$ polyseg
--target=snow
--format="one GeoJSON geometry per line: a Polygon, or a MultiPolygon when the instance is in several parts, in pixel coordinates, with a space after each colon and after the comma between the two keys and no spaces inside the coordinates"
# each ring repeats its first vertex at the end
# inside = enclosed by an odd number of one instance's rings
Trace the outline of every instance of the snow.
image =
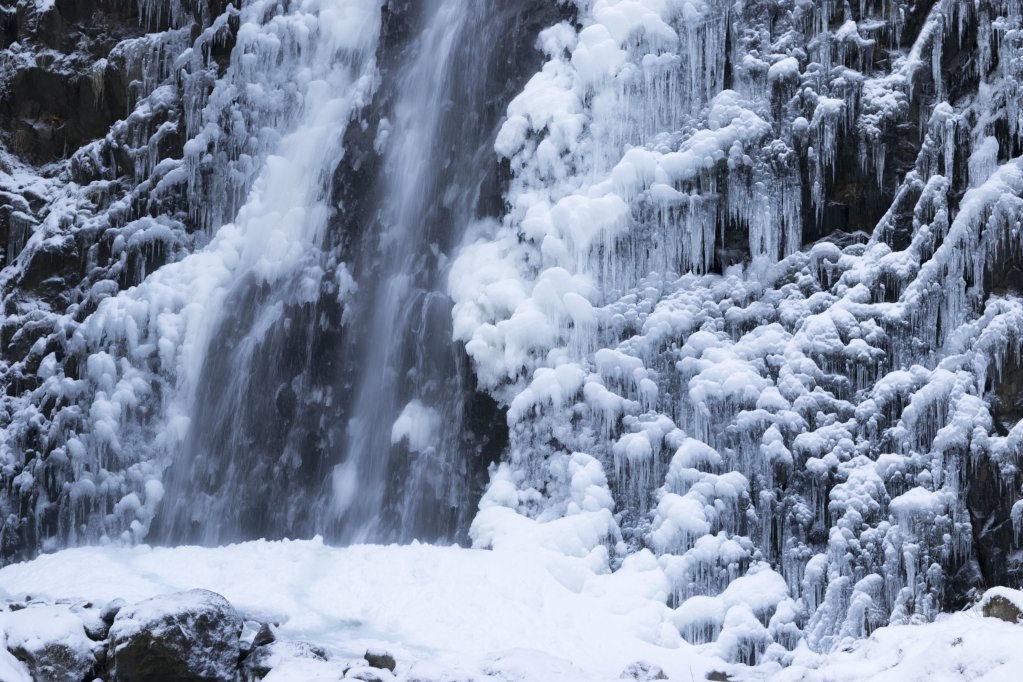
{"type": "MultiPolygon", "coordinates": [[[[200,587],[224,594],[247,619],[278,623],[271,680],[337,679],[338,661],[358,661],[367,650],[387,650],[397,659],[396,680],[436,680],[485,676],[522,682],[592,682],[617,679],[622,671],[638,662],[663,668],[671,680],[701,679],[710,671],[726,671],[737,679],[819,682],[952,679],[1010,680],[1023,661],[1018,642],[1022,626],[980,616],[981,606],[922,625],[896,625],[877,629],[868,637],[824,654],[797,647],[790,667],[782,669],[770,662],[747,669],[721,660],[736,657],[730,650],[761,646],[769,634],[758,615],[788,599],[786,586],[778,574],[764,567],[732,583],[720,598],[696,596],[686,600],[671,618],[671,626],[700,641],[712,641],[717,635],[695,636],[696,631],[723,632],[716,645],[701,649],[656,633],[666,610],[660,593],[644,577],[657,563],[652,554],[637,553],[617,575],[588,574],[574,591],[558,580],[546,553],[501,550],[489,551],[423,545],[332,548],[315,539],[310,541],[254,542],[218,548],[98,547],[66,550],[0,569],[0,583],[13,594],[31,593],[37,602],[21,610],[0,614],[0,636],[10,648],[60,642],[91,658],[93,645],[83,631],[84,614],[66,605],[41,604],[40,598],[89,600],[99,605],[120,597],[130,602],[152,600],[131,608],[136,618],[155,617],[176,606],[166,595],[200,587]],[[330,662],[307,657],[305,645],[288,646],[288,641],[304,641],[327,648],[330,662]]],[[[0,672],[11,682],[29,679],[21,663],[0,647],[0,672]]],[[[1023,602],[1020,592],[1003,588],[988,592],[1018,604],[1023,602]]],[[[781,627],[776,617],[769,627],[781,627]]]]}
{"type": "Polygon", "coordinates": [[[952,614],[932,624],[892,626],[876,630],[869,638],[849,645],[848,650],[836,652],[807,666],[797,653],[796,665],[772,677],[778,682],[857,682],[864,681],[889,682],[925,682],[929,680],[976,680],[986,682],[1006,682],[1017,679],[1023,656],[1019,649],[1020,626],[992,618],[985,618],[975,611],[952,614]]]}
{"type": "Polygon", "coordinates": [[[391,444],[406,441],[410,451],[418,453],[424,453],[434,441],[439,421],[441,417],[435,410],[424,405],[418,400],[412,400],[405,407],[392,427],[391,436],[391,444]]]}
{"type": "MultiPolygon", "coordinates": [[[[198,587],[223,594],[247,619],[278,623],[278,640],[295,639],[326,647],[336,656],[357,659],[368,649],[384,649],[395,655],[401,675],[415,669],[470,670],[478,676],[485,667],[523,669],[523,680],[614,680],[627,665],[641,659],[660,666],[677,679],[689,679],[690,672],[701,678],[716,662],[677,640],[661,646],[643,636],[666,610],[657,592],[633,588],[642,571],[619,583],[581,568],[589,576],[576,592],[566,588],[544,564],[549,555],[516,551],[488,551],[423,545],[327,547],[319,541],[253,542],[215,549],[196,548],[98,547],[67,550],[0,569],[0,582],[10,593],[57,598],[78,597],[100,604],[119,597],[131,602],[198,587]],[[576,669],[575,677],[557,675],[559,669],[576,669]]],[[[314,661],[295,660],[275,672],[275,679],[288,679],[287,674],[325,674],[326,666],[314,661]]],[[[33,627],[61,628],[48,634],[64,636],[64,623],[33,620],[33,627]]],[[[2,626],[12,637],[12,619],[25,617],[21,611],[3,615],[2,626]]]]}

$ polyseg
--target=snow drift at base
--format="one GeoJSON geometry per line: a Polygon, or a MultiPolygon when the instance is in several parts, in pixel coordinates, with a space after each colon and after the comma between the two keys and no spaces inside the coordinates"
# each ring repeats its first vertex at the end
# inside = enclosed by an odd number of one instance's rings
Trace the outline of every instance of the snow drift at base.
{"type": "MultiPolygon", "coordinates": [[[[89,599],[97,607],[118,598],[133,601],[199,587],[224,594],[248,620],[277,623],[277,639],[304,641],[328,649],[332,661],[359,659],[366,650],[385,648],[397,658],[396,679],[473,679],[480,675],[495,680],[594,682],[619,678],[626,667],[640,660],[662,668],[671,680],[706,679],[711,672],[726,673],[730,679],[827,680],[1008,680],[1023,663],[1023,653],[1017,645],[1023,626],[982,616],[979,609],[943,617],[933,624],[882,627],[870,637],[824,657],[800,646],[792,667],[782,670],[773,662],[753,668],[727,663],[714,655],[714,644],[696,647],[679,640],[664,642],[663,629],[670,614],[658,573],[633,564],[613,574],[592,572],[583,558],[574,560],[542,550],[486,551],[424,545],[330,547],[315,541],[253,542],[219,548],[96,547],[67,550],[0,569],[0,596],[55,600],[89,599]]],[[[76,624],[57,606],[33,606],[0,615],[0,642],[31,635],[75,638],[76,624]]],[[[324,663],[282,660],[267,679],[315,679],[331,670],[324,663]]],[[[0,651],[0,678],[23,679],[19,661],[0,651]]],[[[1002,588],[998,593],[1023,606],[1023,594],[1002,588]]]]}

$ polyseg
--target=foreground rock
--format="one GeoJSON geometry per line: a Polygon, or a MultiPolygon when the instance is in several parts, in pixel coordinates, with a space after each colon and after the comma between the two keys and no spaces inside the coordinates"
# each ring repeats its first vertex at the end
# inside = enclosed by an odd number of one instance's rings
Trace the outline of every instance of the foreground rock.
{"type": "Polygon", "coordinates": [[[74,613],[67,605],[53,604],[31,604],[26,607],[7,613],[0,613],[0,633],[5,633],[8,650],[25,665],[32,679],[38,682],[79,682],[88,678],[98,663],[94,650],[98,648],[87,635],[81,614],[74,613]]]}
{"type": "Polygon", "coordinates": [[[392,654],[388,652],[379,650],[368,650],[364,657],[370,667],[380,669],[385,669],[392,673],[395,669],[396,665],[396,661],[392,654]]]}
{"type": "Polygon", "coordinates": [[[1023,595],[1020,591],[1003,588],[993,588],[985,593],[980,603],[980,607],[984,616],[996,618],[1012,623],[1017,623],[1023,620],[1023,595]]]}
{"type": "Polygon", "coordinates": [[[117,613],[110,630],[111,679],[115,682],[231,682],[238,677],[240,651],[239,637],[242,629],[242,618],[228,601],[220,595],[206,590],[191,590],[187,592],[156,597],[122,609],[117,613]]]}
{"type": "Polygon", "coordinates": [[[91,682],[210,682],[301,681],[354,679],[364,682],[388,682],[395,679],[396,658],[387,651],[372,649],[357,660],[331,657],[324,648],[308,642],[279,639],[274,625],[245,619],[222,595],[206,590],[197,589],[154,597],[128,606],[122,598],[98,605],[80,601],[47,601],[26,595],[0,602],[0,682],[91,682]]]}
{"type": "Polygon", "coordinates": [[[620,677],[623,679],[628,679],[644,681],[659,680],[665,680],[669,678],[659,666],[643,661],[638,661],[631,664],[625,668],[620,677]]]}

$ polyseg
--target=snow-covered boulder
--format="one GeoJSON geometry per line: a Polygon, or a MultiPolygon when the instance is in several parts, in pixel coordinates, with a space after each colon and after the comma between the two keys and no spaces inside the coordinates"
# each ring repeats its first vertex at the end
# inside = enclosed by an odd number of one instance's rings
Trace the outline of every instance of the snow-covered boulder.
{"type": "MultiPolygon", "coordinates": [[[[24,664],[33,680],[51,682],[79,682],[89,677],[97,663],[94,651],[96,645],[88,638],[82,620],[65,605],[33,604],[25,608],[6,613],[0,613],[0,643],[6,636],[6,646],[13,656],[24,664]]],[[[0,674],[0,679],[8,679],[0,674]]]]}
{"type": "Polygon", "coordinates": [[[365,666],[363,667],[353,667],[345,672],[345,679],[358,680],[361,682],[390,682],[395,679],[393,675],[389,670],[365,666]]]}
{"type": "Polygon", "coordinates": [[[195,589],[184,592],[155,597],[121,609],[114,619],[110,632],[111,679],[115,682],[152,682],[190,680],[197,682],[233,682],[238,675],[242,618],[225,598],[211,591],[195,589]]]}
{"type": "Polygon", "coordinates": [[[664,672],[659,666],[643,661],[636,661],[625,668],[620,677],[623,679],[627,679],[643,681],[662,680],[669,679],[664,672]]]}
{"type": "Polygon", "coordinates": [[[326,652],[321,648],[304,642],[284,640],[277,640],[259,645],[254,645],[252,651],[242,662],[243,679],[263,679],[272,671],[279,671],[282,666],[290,661],[302,660],[307,661],[327,661],[326,652]]]}
{"type": "Polygon", "coordinates": [[[987,591],[981,599],[980,607],[984,616],[996,618],[1012,623],[1020,622],[1023,618],[1023,592],[1005,587],[996,587],[987,591]]]}

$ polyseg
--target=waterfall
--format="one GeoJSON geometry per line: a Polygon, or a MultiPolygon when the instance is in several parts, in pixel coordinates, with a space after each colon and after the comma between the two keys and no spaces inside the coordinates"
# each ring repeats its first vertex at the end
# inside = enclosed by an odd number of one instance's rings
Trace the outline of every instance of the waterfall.
{"type": "MultiPolygon", "coordinates": [[[[39,380],[5,401],[13,425],[2,432],[6,487],[2,544],[3,560],[49,548],[100,541],[219,544],[243,539],[323,536],[330,541],[468,540],[468,528],[493,464],[508,444],[507,423],[496,398],[477,389],[475,372],[452,330],[452,303],[444,286],[455,251],[471,227],[502,216],[507,172],[493,150],[508,104],[543,61],[536,37],[570,11],[546,0],[430,0],[252,0],[214,16],[197,5],[195,25],[127,40],[114,51],[134,79],[131,114],[105,137],[78,150],[69,164],[86,188],[70,183],[52,203],[46,229],[38,229],[4,280],[14,287],[36,258],[50,262],[45,234],[88,217],[87,232],[101,237],[74,267],[89,271],[67,313],[53,317],[52,328],[14,373],[40,367],[39,380]]],[[[146,17],[160,8],[143,2],[146,17]]],[[[172,25],[189,23],[186,11],[172,25]]]]}
{"type": "Polygon", "coordinates": [[[463,539],[485,481],[486,466],[501,453],[503,420],[491,398],[479,394],[461,346],[452,341],[450,298],[443,292],[448,260],[466,228],[499,204],[493,144],[501,114],[517,83],[512,75],[502,80],[478,64],[502,63],[509,53],[531,49],[536,34],[520,27],[519,6],[497,8],[491,0],[433,0],[385,10],[374,94],[341,137],[345,119],[339,115],[331,139],[313,138],[302,120],[291,135],[305,144],[283,150],[311,156],[297,163],[303,186],[313,187],[309,205],[296,207],[302,231],[273,246],[294,253],[294,260],[267,276],[259,269],[235,268],[221,306],[204,311],[210,336],[187,345],[205,348],[194,393],[175,402],[190,411],[182,445],[168,459],[166,508],[157,520],[156,536],[170,542],[219,543],[247,538],[323,535],[336,542],[463,539]]]}
{"type": "MultiPolygon", "coordinates": [[[[251,456],[253,444],[273,436],[282,421],[265,410],[280,402],[280,389],[261,400],[281,376],[258,365],[283,330],[293,327],[294,316],[344,275],[343,265],[333,263],[321,249],[330,216],[330,180],[342,152],[345,127],[370,97],[374,80],[378,7],[364,0],[337,2],[307,0],[285,9],[272,3],[253,3],[242,9],[238,43],[233,52],[228,77],[236,89],[246,83],[252,97],[269,100],[276,114],[270,121],[279,125],[278,139],[233,223],[220,227],[206,248],[155,273],[138,287],[105,302],[90,321],[89,336],[99,343],[116,347],[128,329],[141,336],[143,349],[155,347],[168,381],[163,402],[164,415],[153,439],[167,469],[161,483],[171,494],[155,526],[157,537],[205,542],[259,532],[260,517],[244,517],[245,508],[227,501],[264,472],[251,456]]],[[[161,486],[158,469],[146,485],[147,504],[161,486]]],[[[136,372],[144,373],[151,360],[143,354],[136,372]]]]}
{"type": "Polygon", "coordinates": [[[355,313],[363,324],[365,343],[358,349],[360,369],[354,387],[354,401],[341,461],[333,471],[334,511],[344,520],[344,537],[360,541],[402,530],[426,495],[435,495],[442,506],[456,511],[459,505],[457,437],[460,431],[459,395],[464,388],[452,373],[454,357],[449,339],[443,332],[451,306],[438,291],[437,272],[443,267],[444,247],[472,218],[481,169],[472,163],[479,151],[469,147],[483,143],[463,128],[467,102],[487,74],[459,83],[454,69],[464,67],[465,54],[493,38],[475,30],[486,11],[485,3],[474,0],[430,0],[421,7],[423,25],[393,77],[394,102],[378,130],[376,144],[383,149],[380,173],[374,193],[376,243],[365,257],[372,275],[358,297],[355,313]],[[382,527],[381,509],[390,489],[401,484],[391,478],[391,452],[401,445],[411,460],[405,474],[419,483],[406,486],[398,507],[398,527],[388,530],[382,527]]]}

